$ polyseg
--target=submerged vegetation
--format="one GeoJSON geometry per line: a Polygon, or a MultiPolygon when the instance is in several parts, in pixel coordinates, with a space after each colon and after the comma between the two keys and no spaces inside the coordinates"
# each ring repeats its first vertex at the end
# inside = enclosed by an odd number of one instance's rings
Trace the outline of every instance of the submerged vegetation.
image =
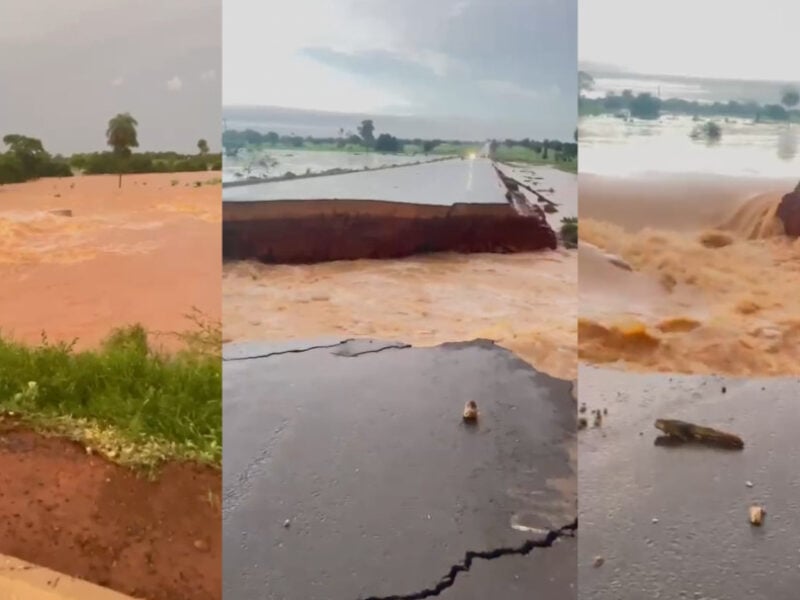
{"type": "Polygon", "coordinates": [[[722,136],[722,129],[720,125],[714,121],[707,121],[694,127],[690,135],[691,138],[697,140],[704,140],[710,143],[718,142],[722,136]]]}
{"type": "Polygon", "coordinates": [[[192,332],[176,334],[184,340],[184,349],[171,356],[152,349],[147,331],[140,324],[115,330],[98,350],[75,351],[74,343],[50,343],[44,335],[39,346],[28,346],[0,336],[0,363],[4,364],[0,384],[0,421],[11,418],[45,431],[66,435],[85,444],[89,451],[95,451],[123,464],[153,466],[164,460],[181,457],[217,465],[221,458],[221,341],[219,325],[194,314],[192,332]]]}

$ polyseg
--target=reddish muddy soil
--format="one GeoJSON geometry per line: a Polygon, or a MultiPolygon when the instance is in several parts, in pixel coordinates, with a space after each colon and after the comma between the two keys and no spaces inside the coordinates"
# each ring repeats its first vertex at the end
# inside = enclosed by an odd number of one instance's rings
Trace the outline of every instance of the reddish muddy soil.
{"type": "Polygon", "coordinates": [[[46,437],[11,424],[0,427],[0,552],[146,600],[217,600],[221,598],[221,553],[220,472],[210,468],[184,464],[171,464],[163,467],[155,482],[88,452],[80,445],[61,438],[46,437]]]}

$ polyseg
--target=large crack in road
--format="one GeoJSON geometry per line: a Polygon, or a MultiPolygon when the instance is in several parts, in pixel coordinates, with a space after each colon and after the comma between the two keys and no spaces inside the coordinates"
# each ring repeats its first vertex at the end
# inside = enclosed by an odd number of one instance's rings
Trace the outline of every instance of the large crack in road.
{"type": "Polygon", "coordinates": [[[490,561],[507,556],[516,555],[525,556],[529,554],[535,549],[544,549],[552,547],[557,540],[566,536],[573,536],[578,526],[577,518],[573,522],[555,530],[549,530],[544,538],[528,540],[518,546],[497,548],[487,551],[467,551],[463,560],[456,564],[452,565],[449,571],[435,586],[412,593],[403,595],[372,596],[358,600],[422,600],[426,598],[435,597],[455,585],[459,573],[471,571],[473,560],[485,560],[490,561]]]}
{"type": "Polygon", "coordinates": [[[485,339],[420,348],[392,340],[343,340],[333,338],[300,342],[231,344],[224,348],[225,447],[223,477],[224,593],[233,597],[302,598],[306,600],[389,599],[452,597],[469,600],[497,593],[506,600],[529,598],[532,582],[542,581],[549,598],[574,598],[576,579],[573,542],[554,542],[575,532],[577,522],[561,526],[575,517],[575,467],[571,460],[576,439],[572,383],[541,374],[514,354],[485,339]],[[460,418],[467,399],[476,400],[480,413],[476,427],[466,427],[460,418]],[[537,548],[552,548],[533,559],[525,558],[537,548]],[[419,590],[401,596],[396,590],[419,590]]]}

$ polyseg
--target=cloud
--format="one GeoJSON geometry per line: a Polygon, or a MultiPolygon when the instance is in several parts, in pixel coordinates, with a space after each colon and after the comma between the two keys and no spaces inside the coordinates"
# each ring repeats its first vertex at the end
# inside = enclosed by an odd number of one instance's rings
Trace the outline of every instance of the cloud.
{"type": "Polygon", "coordinates": [[[490,93],[506,96],[513,96],[533,99],[537,99],[541,97],[540,91],[522,86],[515,82],[506,80],[485,79],[477,81],[477,85],[484,90],[490,93]]]}
{"type": "Polygon", "coordinates": [[[118,76],[111,81],[111,85],[114,87],[119,87],[123,85],[124,83],[124,79],[122,76],[118,76]]]}
{"type": "Polygon", "coordinates": [[[216,72],[214,69],[210,69],[206,71],[205,71],[200,75],[200,79],[203,81],[212,81],[216,79],[216,72]]]}
{"type": "Polygon", "coordinates": [[[183,81],[177,76],[175,76],[166,82],[166,86],[169,91],[173,92],[177,92],[181,90],[183,86],[183,81]]]}

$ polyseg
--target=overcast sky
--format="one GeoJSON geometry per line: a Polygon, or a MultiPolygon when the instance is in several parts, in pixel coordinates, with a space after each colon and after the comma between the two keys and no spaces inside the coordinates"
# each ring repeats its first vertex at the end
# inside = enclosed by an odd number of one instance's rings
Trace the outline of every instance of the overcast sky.
{"type": "Polygon", "coordinates": [[[580,0],[579,7],[579,60],[606,64],[645,74],[680,75],[728,79],[800,81],[800,0],[761,0],[748,2],[731,0],[674,0],[655,2],[644,0],[580,0]]]}
{"type": "Polygon", "coordinates": [[[198,138],[206,138],[213,149],[220,147],[221,111],[220,73],[221,53],[220,0],[0,0],[0,135],[19,133],[41,138],[50,152],[105,150],[105,131],[108,120],[118,112],[130,111],[139,122],[140,149],[195,151],[198,138]]]}
{"type": "Polygon", "coordinates": [[[271,0],[225,0],[223,4],[223,98],[226,105],[267,105],[332,111],[423,116],[461,115],[488,120],[496,118],[511,119],[518,123],[521,136],[571,139],[575,127],[577,87],[576,0],[271,0]]]}

